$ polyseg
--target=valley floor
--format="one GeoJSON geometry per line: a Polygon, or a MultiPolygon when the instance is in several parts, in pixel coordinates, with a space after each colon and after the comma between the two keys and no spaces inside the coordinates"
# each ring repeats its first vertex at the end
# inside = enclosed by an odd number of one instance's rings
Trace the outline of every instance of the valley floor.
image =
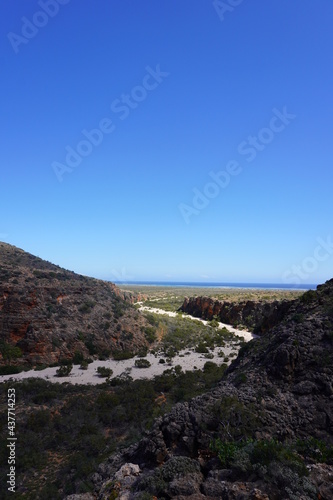
{"type": "MultiPolygon", "coordinates": [[[[4,375],[0,376],[0,382],[6,382],[9,380],[14,380],[18,381],[30,378],[39,378],[53,382],[66,382],[74,384],[83,384],[94,385],[104,383],[106,379],[100,377],[97,372],[98,367],[110,368],[113,372],[112,377],[116,377],[124,375],[130,375],[133,380],[142,379],[146,378],[151,379],[163,373],[165,369],[179,365],[183,371],[191,371],[197,369],[202,369],[207,361],[209,360],[219,365],[223,363],[229,364],[237,355],[239,349],[243,342],[247,342],[253,339],[254,335],[245,330],[239,330],[223,323],[218,323],[218,329],[227,329],[233,336],[227,341],[223,347],[216,347],[207,353],[200,353],[195,351],[193,347],[181,350],[173,357],[168,359],[162,349],[158,350],[153,354],[149,353],[143,358],[148,360],[151,366],[147,368],[139,368],[135,366],[135,361],[142,358],[136,356],[132,358],[124,360],[118,360],[110,359],[102,361],[96,360],[89,364],[86,370],[81,369],[79,365],[74,366],[70,375],[64,377],[60,377],[56,375],[57,367],[50,367],[43,370],[29,370],[13,375],[4,375]]],[[[186,314],[180,314],[173,311],[168,311],[154,307],[143,306],[141,302],[138,304],[140,311],[155,314],[194,320],[208,326],[209,322],[201,319],[195,318],[186,314]]]]}

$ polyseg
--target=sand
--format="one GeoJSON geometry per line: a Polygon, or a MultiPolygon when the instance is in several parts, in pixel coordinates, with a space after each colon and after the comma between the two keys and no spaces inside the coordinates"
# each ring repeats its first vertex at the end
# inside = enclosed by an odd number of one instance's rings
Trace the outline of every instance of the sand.
{"type": "MultiPolygon", "coordinates": [[[[78,384],[95,385],[105,382],[105,378],[101,378],[97,373],[97,368],[102,366],[113,370],[112,378],[127,373],[135,380],[145,378],[151,379],[157,375],[161,375],[165,370],[175,366],[180,365],[184,371],[198,369],[202,369],[204,365],[207,361],[212,361],[219,365],[223,364],[225,355],[230,358],[228,364],[236,357],[239,347],[234,341],[226,342],[225,347],[217,347],[209,352],[214,355],[212,359],[207,358],[204,354],[198,353],[191,349],[186,349],[182,351],[172,359],[170,363],[159,363],[161,358],[166,359],[163,352],[153,354],[149,353],[145,358],[152,364],[147,368],[139,368],[135,367],[135,359],[141,359],[136,356],[130,359],[117,361],[112,359],[101,361],[97,360],[89,364],[87,370],[81,370],[78,364],[74,366],[70,375],[66,377],[58,377],[56,374],[57,367],[52,367],[37,371],[31,370],[12,375],[4,375],[0,376],[0,382],[5,382],[11,380],[19,381],[29,378],[39,378],[53,382],[78,384]],[[223,352],[223,356],[219,355],[223,352]]],[[[236,336],[242,337],[246,341],[252,340],[254,337],[251,333],[244,330],[238,330],[228,325],[219,322],[219,328],[225,327],[236,336]]],[[[145,306],[141,306],[139,310],[153,312],[159,314],[165,314],[174,318],[178,313],[145,306]]],[[[195,320],[207,324],[207,321],[184,314],[180,316],[195,320]]]]}

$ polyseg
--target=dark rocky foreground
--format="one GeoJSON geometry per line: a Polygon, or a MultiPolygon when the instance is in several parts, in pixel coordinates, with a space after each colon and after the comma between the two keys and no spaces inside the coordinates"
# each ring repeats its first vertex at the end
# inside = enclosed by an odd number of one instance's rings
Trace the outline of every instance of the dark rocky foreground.
{"type": "Polygon", "coordinates": [[[185,298],[180,310],[193,316],[204,319],[209,320],[216,318],[220,321],[235,326],[241,325],[257,334],[263,333],[277,324],[286,314],[294,302],[285,300],[281,301],[266,302],[249,300],[236,303],[216,300],[210,297],[204,297],[200,296],[196,297],[185,298]]]}
{"type": "Polygon", "coordinates": [[[154,426],[141,441],[120,453],[115,454],[102,464],[93,476],[95,495],[73,496],[67,498],[130,499],[174,498],[181,499],[262,499],[282,500],[311,499],[332,500],[333,493],[333,279],[315,291],[309,291],[286,308],[287,312],[277,325],[243,347],[221,382],[215,389],[186,403],[178,404],[167,414],[155,421],[154,426]]]}

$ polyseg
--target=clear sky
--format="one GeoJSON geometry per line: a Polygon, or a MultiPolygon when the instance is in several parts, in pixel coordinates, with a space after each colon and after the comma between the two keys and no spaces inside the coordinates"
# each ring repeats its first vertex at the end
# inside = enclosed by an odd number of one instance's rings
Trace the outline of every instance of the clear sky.
{"type": "Polygon", "coordinates": [[[206,0],[19,0],[3,3],[0,23],[1,55],[1,208],[0,239],[76,272],[112,280],[156,280],[289,282],[320,283],[332,277],[333,261],[332,173],[333,91],[332,46],[333,1],[329,0],[228,0],[217,2],[206,0]]]}

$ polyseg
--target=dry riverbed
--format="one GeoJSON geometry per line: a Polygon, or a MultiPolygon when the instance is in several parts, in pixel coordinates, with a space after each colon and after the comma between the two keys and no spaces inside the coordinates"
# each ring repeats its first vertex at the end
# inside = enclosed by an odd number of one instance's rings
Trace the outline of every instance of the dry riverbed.
{"type": "MultiPolygon", "coordinates": [[[[158,375],[161,375],[166,369],[180,365],[183,371],[199,369],[202,369],[207,361],[212,361],[219,365],[225,363],[229,364],[237,355],[241,341],[249,341],[254,338],[253,334],[245,330],[238,330],[228,325],[219,322],[218,328],[227,328],[234,336],[231,341],[227,341],[223,347],[216,347],[210,350],[208,354],[197,353],[194,348],[181,350],[177,355],[168,360],[162,350],[155,352],[155,354],[150,353],[144,358],[134,357],[129,359],[117,361],[113,359],[102,361],[96,360],[89,364],[86,370],[81,369],[79,365],[74,366],[69,376],[61,377],[56,375],[57,367],[50,367],[43,370],[32,370],[26,371],[13,375],[6,375],[0,376],[0,382],[4,382],[10,380],[23,380],[29,378],[41,378],[53,382],[68,382],[74,384],[83,384],[94,385],[104,383],[106,378],[101,378],[96,371],[98,367],[110,368],[113,372],[111,378],[126,374],[130,375],[134,380],[146,378],[151,379],[158,375]],[[147,368],[139,368],[134,366],[137,359],[145,359],[149,361],[151,365],[147,368]],[[164,362],[160,362],[163,358],[164,362]]],[[[187,315],[161,309],[144,306],[140,303],[139,310],[152,313],[174,317],[178,316],[195,320],[207,325],[207,321],[187,315]]]]}

